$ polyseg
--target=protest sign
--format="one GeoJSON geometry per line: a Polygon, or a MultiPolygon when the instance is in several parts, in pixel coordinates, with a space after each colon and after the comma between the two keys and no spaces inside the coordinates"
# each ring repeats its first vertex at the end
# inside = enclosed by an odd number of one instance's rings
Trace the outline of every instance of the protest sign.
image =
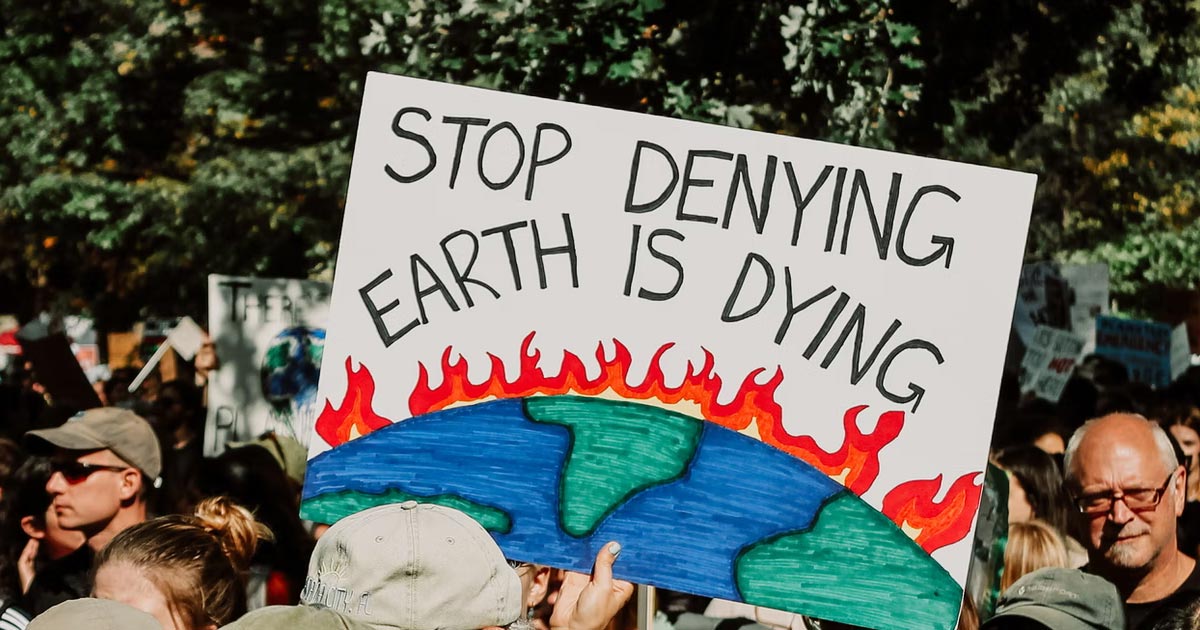
{"type": "Polygon", "coordinates": [[[1095,322],[1097,316],[1110,313],[1109,270],[1107,263],[1092,263],[1075,265],[1060,265],[1059,272],[1068,285],[1070,293],[1069,310],[1069,329],[1077,335],[1083,338],[1085,343],[1083,350],[1084,354],[1091,352],[1095,346],[1095,322]]]}
{"type": "Polygon", "coordinates": [[[378,503],[414,499],[452,505],[477,517],[511,558],[586,571],[600,546],[615,538],[624,545],[616,576],[636,582],[873,627],[952,628],[959,610],[1034,186],[1033,175],[375,74],[367,78],[337,266],[328,340],[318,396],[322,409],[312,440],[302,513],[325,523],[378,503]]]}
{"type": "Polygon", "coordinates": [[[1038,326],[1027,347],[1022,361],[1019,381],[1022,393],[1032,392],[1040,398],[1053,402],[1057,402],[1081,355],[1085,344],[1084,339],[1074,333],[1045,326],[1038,326]]]}
{"type": "Polygon", "coordinates": [[[1173,347],[1178,348],[1181,343],[1186,343],[1186,331],[1181,336],[1168,325],[1156,322],[1127,319],[1111,316],[1099,316],[1096,321],[1096,345],[1095,354],[1113,359],[1125,366],[1132,381],[1145,383],[1159,388],[1168,386],[1185,366],[1180,363],[1177,350],[1173,363],[1173,347]]]}
{"type": "Polygon", "coordinates": [[[154,353],[129,385],[128,392],[135,392],[150,373],[167,355],[169,350],[173,350],[186,361],[191,361],[199,350],[205,338],[205,333],[189,316],[183,316],[178,322],[167,334],[154,353]]]}
{"type": "Polygon", "coordinates": [[[15,316],[9,315],[0,315],[0,371],[5,370],[10,362],[10,357],[14,357],[20,354],[21,350],[16,338],[16,333],[19,327],[19,323],[15,316]]]}
{"type": "MultiPolygon", "coordinates": [[[[268,431],[276,431],[307,443],[316,413],[316,388],[323,348],[330,286],[317,281],[209,275],[209,331],[221,366],[210,374],[205,452],[207,457],[221,453],[229,441],[249,441],[268,431]]],[[[201,336],[187,325],[176,339],[194,354],[201,336]]]]}
{"type": "Polygon", "coordinates": [[[1188,333],[1186,324],[1181,323],[1172,329],[1169,359],[1171,378],[1172,382],[1178,378],[1192,365],[1192,356],[1188,333]]]}
{"type": "Polygon", "coordinates": [[[139,354],[139,348],[141,341],[141,336],[135,332],[113,332],[107,334],[107,343],[108,363],[111,369],[115,370],[123,368],[138,367],[143,364],[139,354]]]}
{"type": "Polygon", "coordinates": [[[35,320],[20,328],[15,337],[21,346],[23,358],[32,364],[35,378],[45,389],[49,395],[53,405],[61,409],[82,410],[100,406],[100,400],[72,351],[69,339],[61,332],[51,333],[49,328],[43,321],[35,320]]]}
{"type": "Polygon", "coordinates": [[[1070,289],[1057,264],[1052,262],[1037,262],[1023,265],[1019,282],[1013,324],[1022,343],[1028,347],[1038,325],[1062,329],[1068,328],[1070,321],[1070,289]]]}
{"type": "Polygon", "coordinates": [[[994,614],[996,605],[1001,592],[1000,586],[1004,569],[1004,554],[1008,533],[1008,511],[1009,481],[1006,473],[989,462],[985,471],[983,491],[981,499],[977,526],[972,547],[972,562],[967,581],[966,592],[974,603],[981,619],[986,620],[994,614]]]}

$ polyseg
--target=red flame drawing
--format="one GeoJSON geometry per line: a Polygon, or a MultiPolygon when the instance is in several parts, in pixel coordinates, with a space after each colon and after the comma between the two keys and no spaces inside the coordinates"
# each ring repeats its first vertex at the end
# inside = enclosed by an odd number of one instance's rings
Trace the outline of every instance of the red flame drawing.
{"type": "MultiPolygon", "coordinates": [[[[468,362],[461,355],[452,361],[452,347],[447,347],[441,357],[442,384],[431,388],[428,369],[420,363],[418,380],[409,398],[409,410],[413,417],[446,408],[456,403],[555,394],[597,395],[609,391],[627,400],[657,400],[668,405],[684,401],[696,404],[705,419],[738,431],[751,427],[763,441],[806,461],[860,496],[867,491],[879,475],[879,452],[898,437],[906,420],[904,411],[889,411],[880,415],[873,433],[863,433],[856,422],[866,405],[852,407],[842,416],[845,435],[841,448],[831,453],[824,450],[809,436],[789,434],[783,427],[783,411],[773,397],[784,376],[779,367],[765,384],[755,382],[766,370],[759,367],[743,377],[736,395],[728,404],[716,401],[723,381],[715,369],[715,358],[705,349],[703,365],[698,368],[689,360],[684,378],[679,385],[668,385],[660,360],[674,344],[666,343],[654,352],[645,378],[638,385],[628,381],[633,357],[625,345],[614,339],[615,354],[609,359],[600,343],[595,353],[601,374],[589,379],[582,358],[565,350],[560,371],[550,376],[537,367],[541,352],[531,347],[535,333],[530,333],[521,343],[521,356],[515,377],[509,378],[503,360],[489,353],[491,372],[485,380],[474,384],[467,378],[468,362]]],[[[962,539],[969,532],[980,497],[982,486],[972,483],[978,472],[957,479],[942,502],[932,501],[941,487],[941,478],[903,482],[885,496],[882,512],[903,528],[928,552],[962,539]]],[[[328,401],[316,424],[317,433],[334,447],[391,423],[374,412],[371,405],[375,384],[365,365],[353,372],[349,357],[346,362],[348,386],[341,408],[335,410],[328,401]]]]}
{"type": "Polygon", "coordinates": [[[869,434],[862,433],[857,427],[857,415],[867,407],[862,405],[847,410],[843,419],[845,437],[842,447],[834,453],[824,452],[809,436],[792,436],[784,432],[779,436],[772,435],[770,443],[783,442],[777,446],[784,450],[803,459],[833,478],[843,478],[842,483],[850,490],[860,495],[866,492],[877,478],[879,471],[879,451],[899,435],[904,423],[904,411],[888,411],[879,417],[875,431],[869,434]]]}
{"type": "Polygon", "coordinates": [[[392,422],[376,414],[371,406],[375,388],[375,382],[364,364],[357,372],[351,369],[351,358],[347,357],[345,364],[347,376],[347,388],[341,407],[336,411],[327,399],[324,408],[315,423],[316,432],[331,446],[337,446],[379,428],[389,425],[392,422]]]}
{"type": "Polygon", "coordinates": [[[922,548],[929,552],[962,539],[968,534],[976,515],[983,486],[974,482],[980,473],[969,473],[960,477],[952,484],[943,502],[935,502],[933,498],[941,488],[942,476],[927,480],[915,480],[902,483],[888,493],[883,500],[882,512],[896,523],[910,532],[916,531],[914,539],[922,548]]]}

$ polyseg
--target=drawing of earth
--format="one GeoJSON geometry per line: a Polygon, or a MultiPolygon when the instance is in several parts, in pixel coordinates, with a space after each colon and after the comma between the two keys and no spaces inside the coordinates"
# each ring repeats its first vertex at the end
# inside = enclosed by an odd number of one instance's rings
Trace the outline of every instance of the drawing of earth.
{"type": "Polygon", "coordinates": [[[270,403],[277,419],[285,423],[298,436],[305,432],[297,432],[293,419],[314,417],[317,387],[326,333],[324,329],[300,326],[283,329],[270,342],[260,369],[260,374],[263,398],[270,403]]]}
{"type": "Polygon", "coordinates": [[[955,625],[963,590],[945,570],[884,515],[804,461],[730,429],[651,405],[576,396],[537,396],[524,399],[501,400],[444,410],[393,424],[314,457],[308,464],[302,516],[326,524],[372,506],[413,499],[450,506],[468,513],[490,531],[508,557],[586,572],[600,547],[611,539],[623,543],[616,576],[630,581],[796,612],[873,628],[949,629],[955,625]]]}

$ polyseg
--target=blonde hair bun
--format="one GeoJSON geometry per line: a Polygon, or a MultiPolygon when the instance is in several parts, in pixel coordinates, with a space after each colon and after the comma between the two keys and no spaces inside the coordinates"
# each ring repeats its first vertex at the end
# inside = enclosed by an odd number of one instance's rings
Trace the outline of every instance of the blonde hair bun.
{"type": "Polygon", "coordinates": [[[222,549],[233,565],[240,571],[247,570],[260,540],[269,541],[274,540],[271,531],[263,524],[257,521],[251,512],[227,497],[219,496],[205,499],[196,506],[195,517],[201,527],[215,536],[219,541],[222,549]]]}

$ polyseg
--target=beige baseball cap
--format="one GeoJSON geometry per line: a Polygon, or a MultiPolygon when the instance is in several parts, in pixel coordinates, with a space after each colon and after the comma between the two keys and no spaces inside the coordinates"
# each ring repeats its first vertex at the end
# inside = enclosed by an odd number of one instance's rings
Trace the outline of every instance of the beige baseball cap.
{"type": "Polygon", "coordinates": [[[322,609],[301,605],[299,606],[269,606],[252,611],[230,624],[223,626],[223,630],[370,630],[372,627],[339,614],[329,609],[322,609]]]}
{"type": "Polygon", "coordinates": [[[477,630],[489,626],[504,626],[518,619],[522,611],[520,579],[489,534],[475,521],[462,512],[442,506],[407,501],[368,509],[338,521],[320,538],[311,557],[301,602],[311,606],[326,608],[377,629],[428,630],[477,630]]]}
{"type": "Polygon", "coordinates": [[[158,621],[150,615],[126,604],[106,599],[83,598],[64,602],[50,608],[32,620],[27,627],[28,630],[77,630],[84,627],[90,630],[163,630],[158,621]]]}
{"type": "Polygon", "coordinates": [[[108,448],[124,461],[137,468],[151,480],[157,479],[161,473],[162,463],[159,442],[151,425],[140,416],[127,409],[115,407],[100,407],[86,410],[75,415],[59,427],[30,431],[25,434],[25,443],[32,452],[45,452],[48,446],[74,451],[90,451],[108,448]]]}

